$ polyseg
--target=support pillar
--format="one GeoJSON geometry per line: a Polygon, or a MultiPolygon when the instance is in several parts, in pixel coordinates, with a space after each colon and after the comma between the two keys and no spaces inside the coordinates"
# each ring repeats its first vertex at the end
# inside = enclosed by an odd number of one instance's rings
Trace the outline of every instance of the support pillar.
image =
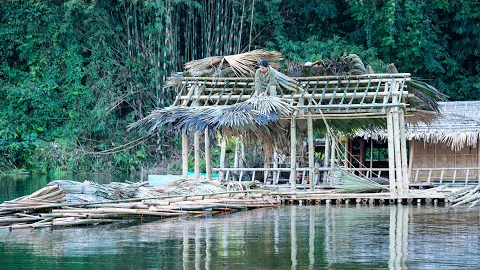
{"type": "Polygon", "coordinates": [[[397,189],[401,195],[403,192],[403,179],[402,170],[401,147],[400,132],[399,114],[399,110],[398,108],[394,108],[393,115],[393,121],[394,143],[394,153],[395,161],[396,181],[396,185],[397,189]]]}
{"type": "Polygon", "coordinates": [[[188,179],[188,139],[188,135],[184,133],[182,133],[182,178],[187,179],[188,179]]]}
{"type": "Polygon", "coordinates": [[[401,155],[402,163],[401,161],[402,166],[403,190],[406,191],[409,189],[409,181],[407,158],[407,148],[406,131],[405,114],[403,109],[399,109],[399,114],[400,136],[400,145],[401,155]]]}
{"type": "Polygon", "coordinates": [[[212,179],[212,174],[211,157],[209,132],[208,128],[206,129],[205,130],[205,156],[206,170],[207,180],[211,181],[212,179]]]}
{"type": "Polygon", "coordinates": [[[310,112],[309,115],[307,119],[307,125],[308,133],[307,135],[308,145],[309,175],[310,190],[313,191],[315,186],[315,173],[314,169],[315,165],[314,160],[314,151],[313,124],[313,120],[310,112]]]}
{"type": "Polygon", "coordinates": [[[225,169],[226,148],[226,141],[224,136],[222,136],[221,139],[220,159],[220,166],[219,179],[220,181],[224,181],[225,179],[225,171],[222,169],[225,169]]]}
{"type": "Polygon", "coordinates": [[[296,191],[296,167],[297,169],[296,162],[296,157],[297,153],[296,144],[297,143],[296,138],[296,119],[294,114],[291,119],[291,126],[290,130],[291,142],[290,155],[291,153],[290,168],[290,181],[291,189],[292,191],[296,191]]]}
{"type": "MultiPolygon", "coordinates": [[[[325,137],[325,146],[324,159],[323,166],[324,168],[328,167],[329,163],[330,149],[330,134],[327,129],[327,131],[325,137]]],[[[324,171],[323,178],[323,183],[326,183],[327,179],[327,175],[328,175],[327,171],[324,171]]]]}
{"type": "Polygon", "coordinates": [[[394,136],[393,131],[394,133],[393,122],[393,108],[387,111],[387,133],[388,149],[389,171],[389,184],[390,192],[391,196],[397,195],[396,194],[396,189],[395,168],[394,143],[394,136]]]}
{"type": "Polygon", "coordinates": [[[199,180],[200,176],[200,134],[199,132],[195,132],[194,135],[194,159],[195,157],[194,164],[194,178],[195,180],[199,180]]]}

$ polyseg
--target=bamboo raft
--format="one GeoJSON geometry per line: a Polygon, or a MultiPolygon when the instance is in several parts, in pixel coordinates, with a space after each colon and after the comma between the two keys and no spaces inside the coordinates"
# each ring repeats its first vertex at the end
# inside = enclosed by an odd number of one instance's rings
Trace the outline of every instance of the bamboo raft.
{"type": "Polygon", "coordinates": [[[145,187],[145,183],[126,184],[118,183],[110,183],[121,187],[117,188],[106,187],[102,185],[88,183],[84,185],[61,185],[53,183],[29,195],[5,202],[0,205],[0,226],[12,230],[22,229],[53,228],[69,226],[93,225],[131,220],[138,220],[142,221],[182,216],[202,216],[260,208],[277,206],[280,202],[267,194],[257,192],[253,190],[229,191],[201,194],[184,194],[157,196],[161,194],[153,187],[145,187]],[[146,194],[144,189],[150,189],[148,194],[156,195],[151,197],[131,198],[135,194],[146,194]],[[71,196],[75,194],[89,195],[89,201],[78,201],[79,196],[71,196]],[[105,198],[119,197],[123,199],[114,200],[108,199],[92,199],[93,194],[105,198]]]}

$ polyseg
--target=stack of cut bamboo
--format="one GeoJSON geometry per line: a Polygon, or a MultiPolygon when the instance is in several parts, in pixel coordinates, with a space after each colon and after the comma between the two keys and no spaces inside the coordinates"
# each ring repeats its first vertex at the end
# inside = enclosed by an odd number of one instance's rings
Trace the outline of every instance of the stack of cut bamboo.
{"type": "MultiPolygon", "coordinates": [[[[144,198],[132,198],[116,200],[106,200],[90,202],[65,202],[66,192],[61,186],[55,184],[43,188],[32,194],[0,204],[0,227],[6,227],[11,230],[20,229],[69,226],[86,225],[92,225],[139,219],[143,221],[149,218],[162,218],[186,215],[206,215],[250,209],[276,206],[279,202],[268,195],[249,190],[238,192],[223,192],[198,195],[193,194],[159,196],[144,198]]],[[[110,189],[103,187],[103,192],[110,189]]]]}
{"type": "Polygon", "coordinates": [[[452,207],[455,207],[469,203],[470,203],[470,208],[472,208],[478,205],[480,205],[480,184],[474,187],[467,187],[451,193],[449,196],[449,201],[453,203],[452,207]]]}

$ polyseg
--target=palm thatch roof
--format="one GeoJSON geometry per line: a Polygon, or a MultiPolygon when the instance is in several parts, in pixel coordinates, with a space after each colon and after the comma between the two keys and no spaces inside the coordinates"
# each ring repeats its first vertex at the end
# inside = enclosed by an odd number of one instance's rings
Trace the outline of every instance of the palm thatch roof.
{"type": "Polygon", "coordinates": [[[276,140],[277,135],[285,131],[284,127],[277,123],[283,117],[287,117],[293,112],[293,108],[287,99],[270,96],[257,96],[233,105],[190,107],[176,106],[154,110],[146,117],[136,122],[129,125],[129,129],[138,128],[144,131],[148,136],[156,129],[166,125],[175,130],[186,133],[208,130],[218,130],[225,134],[238,135],[253,136],[263,141],[276,140]]]}
{"type": "MultiPolygon", "coordinates": [[[[448,102],[438,102],[440,114],[432,123],[425,123],[409,124],[407,131],[407,140],[422,140],[428,143],[446,143],[453,150],[459,150],[466,146],[477,147],[480,131],[480,101],[452,101],[448,102]]],[[[366,138],[371,138],[375,140],[386,140],[387,134],[385,130],[376,130],[375,132],[367,131],[360,131],[355,135],[366,138]]]]}

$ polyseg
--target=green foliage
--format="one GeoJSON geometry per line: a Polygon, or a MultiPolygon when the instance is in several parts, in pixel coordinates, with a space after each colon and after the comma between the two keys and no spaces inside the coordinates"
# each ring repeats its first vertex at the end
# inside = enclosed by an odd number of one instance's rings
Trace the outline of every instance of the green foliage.
{"type": "MultiPolygon", "coordinates": [[[[474,100],[480,98],[480,45],[480,5],[478,1],[444,0],[332,1],[328,0],[300,1],[287,0],[251,1],[192,0],[188,1],[142,1],[134,0],[102,1],[10,0],[0,2],[0,158],[0,172],[15,171],[131,171],[161,163],[171,156],[178,156],[181,140],[166,130],[157,133],[148,140],[132,143],[142,135],[125,131],[127,125],[143,117],[153,108],[169,106],[176,93],[163,87],[163,79],[173,71],[180,70],[185,62],[211,55],[226,54],[249,49],[264,48],[281,51],[287,59],[305,62],[354,53],[377,72],[385,72],[388,63],[394,63],[400,72],[408,72],[441,90],[453,100],[474,100]]],[[[214,147],[214,164],[218,164],[219,151],[214,147]]],[[[229,141],[229,149],[234,149],[234,142],[229,141]]],[[[253,155],[249,162],[258,163],[253,155]]]]}

